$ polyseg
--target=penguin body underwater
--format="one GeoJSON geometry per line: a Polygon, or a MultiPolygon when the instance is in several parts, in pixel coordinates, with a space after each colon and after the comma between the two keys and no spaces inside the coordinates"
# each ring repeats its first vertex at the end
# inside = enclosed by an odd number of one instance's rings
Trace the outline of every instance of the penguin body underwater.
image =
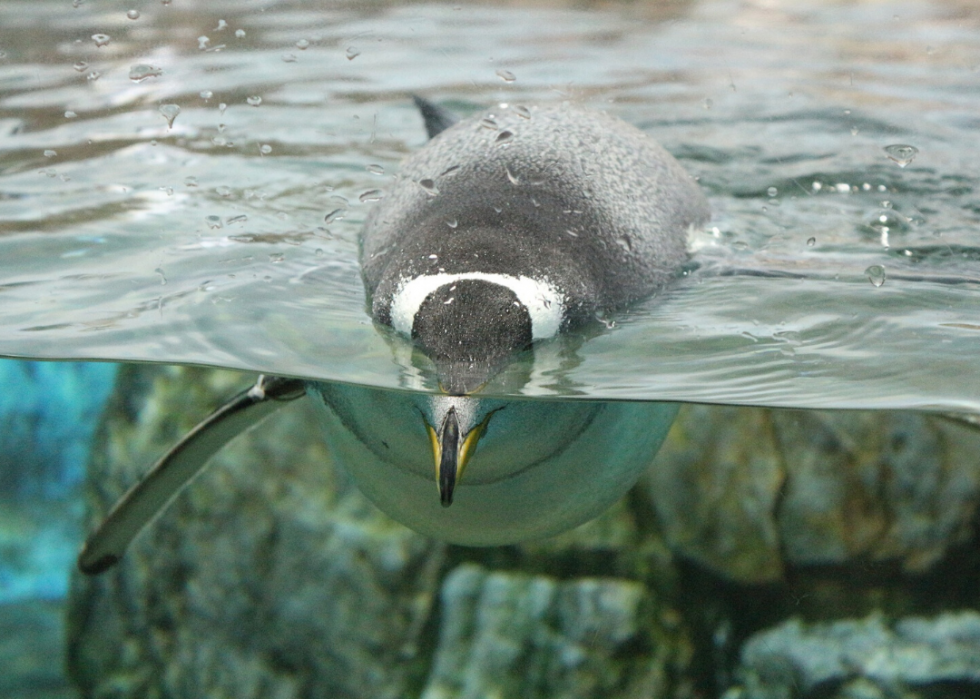
{"type": "Polygon", "coordinates": [[[710,210],[700,190],[674,158],[639,130],[609,115],[568,106],[527,108],[503,105],[462,121],[426,100],[416,98],[431,141],[404,162],[395,183],[367,219],[361,241],[362,271],[373,319],[410,338],[435,364],[443,393],[434,395],[266,376],[199,424],[122,497],[84,546],[78,561],[81,571],[95,575],[115,565],[132,539],[174,499],[224,444],[289,401],[308,394],[318,407],[332,455],[379,508],[416,531],[458,544],[497,545],[559,533],[596,516],[630,488],[655,455],[676,413],[676,405],[640,402],[552,401],[479,397],[479,389],[517,354],[661,289],[687,260],[686,239],[690,228],[707,222],[710,210]]]}

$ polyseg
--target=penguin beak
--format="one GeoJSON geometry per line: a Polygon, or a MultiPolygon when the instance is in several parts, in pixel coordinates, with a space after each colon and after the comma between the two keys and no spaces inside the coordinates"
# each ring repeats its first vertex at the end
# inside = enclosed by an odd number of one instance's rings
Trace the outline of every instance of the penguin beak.
{"type": "Polygon", "coordinates": [[[452,504],[455,487],[459,482],[468,463],[495,410],[487,414],[481,422],[463,435],[455,407],[451,405],[442,420],[438,431],[426,421],[426,426],[434,458],[436,480],[442,506],[447,508],[452,504]]]}

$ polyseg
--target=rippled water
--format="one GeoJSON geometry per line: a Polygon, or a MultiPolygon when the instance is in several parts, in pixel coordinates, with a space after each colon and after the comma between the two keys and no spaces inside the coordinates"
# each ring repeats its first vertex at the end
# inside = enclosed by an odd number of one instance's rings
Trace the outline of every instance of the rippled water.
{"type": "Polygon", "coordinates": [[[491,393],[683,400],[810,407],[908,407],[980,410],[980,267],[977,129],[980,124],[980,12],[973,3],[700,2],[656,10],[639,3],[588,9],[422,4],[393,8],[371,3],[313,11],[304,3],[145,2],[133,20],[117,2],[3,2],[0,13],[0,355],[198,363],[393,387],[433,387],[430,368],[402,341],[372,326],[356,261],[358,230],[374,199],[383,194],[404,155],[424,143],[424,130],[408,96],[417,92],[466,113],[500,101],[524,103],[568,100],[608,111],[642,128],[669,148],[702,183],[715,213],[709,229],[695,236],[689,273],[667,293],[596,325],[596,331],[541,347],[486,388],[491,393]]]}

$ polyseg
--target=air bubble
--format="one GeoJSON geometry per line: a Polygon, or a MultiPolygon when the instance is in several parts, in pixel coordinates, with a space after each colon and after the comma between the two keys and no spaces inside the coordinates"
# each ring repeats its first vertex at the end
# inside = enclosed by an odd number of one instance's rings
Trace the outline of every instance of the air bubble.
{"type": "Polygon", "coordinates": [[[111,39],[109,35],[99,33],[91,36],[91,38],[97,47],[101,48],[109,44],[111,39]]]}
{"type": "Polygon", "coordinates": [[[250,106],[257,107],[262,104],[262,98],[259,96],[251,96],[246,99],[247,104],[250,106]]]}
{"type": "Polygon", "coordinates": [[[302,39],[295,42],[295,47],[300,50],[306,50],[310,46],[310,42],[306,39],[302,39]]]}
{"type": "Polygon", "coordinates": [[[361,53],[361,51],[355,47],[351,46],[346,49],[345,55],[348,60],[351,61],[358,57],[361,53]]]}
{"type": "Polygon", "coordinates": [[[871,265],[865,271],[866,275],[873,286],[880,287],[885,283],[886,275],[884,267],[880,265],[871,265]]]}
{"type": "Polygon", "coordinates": [[[481,120],[480,125],[485,128],[493,130],[499,129],[497,122],[492,117],[486,117],[481,120]]]}
{"type": "Polygon", "coordinates": [[[71,110],[69,110],[64,113],[65,118],[69,119],[73,119],[77,117],[77,113],[71,110]]]}
{"type": "Polygon", "coordinates": [[[55,150],[48,149],[43,152],[44,156],[49,158],[54,157],[58,154],[55,150]]]}
{"type": "Polygon", "coordinates": [[[342,220],[344,217],[345,210],[341,208],[338,208],[331,211],[325,215],[324,220],[325,224],[330,224],[337,221],[342,220]]]}
{"type": "Polygon", "coordinates": [[[259,149],[260,155],[267,155],[271,153],[273,149],[271,145],[267,144],[262,144],[259,149]]]}
{"type": "Polygon", "coordinates": [[[138,64],[130,68],[129,75],[129,79],[138,83],[143,81],[151,77],[157,77],[163,74],[163,69],[147,64],[138,64]]]}
{"type": "Polygon", "coordinates": [[[905,144],[895,144],[884,147],[884,150],[888,158],[903,168],[912,162],[919,151],[916,147],[905,144]]]}
{"type": "Polygon", "coordinates": [[[383,197],[383,192],[379,189],[372,189],[366,191],[359,195],[359,199],[362,203],[375,202],[381,200],[383,197]]]}
{"type": "Polygon", "coordinates": [[[771,198],[776,197],[778,194],[778,190],[775,186],[770,186],[767,190],[767,195],[771,198]]]}
{"type": "Polygon", "coordinates": [[[811,237],[807,239],[806,244],[809,247],[813,247],[816,243],[816,239],[815,237],[811,237]]]}
{"type": "Polygon", "coordinates": [[[370,164],[366,166],[366,170],[371,173],[377,175],[384,175],[385,171],[384,167],[380,165],[376,164],[370,164]]]}
{"type": "Polygon", "coordinates": [[[239,39],[245,38],[246,36],[246,31],[242,29],[239,29],[235,31],[235,37],[239,39]]]}
{"type": "Polygon", "coordinates": [[[213,91],[209,90],[204,90],[199,93],[200,97],[205,100],[210,100],[213,96],[213,91]]]}
{"type": "Polygon", "coordinates": [[[516,76],[510,71],[501,69],[496,71],[496,75],[501,78],[505,82],[513,82],[516,80],[516,76]]]}
{"type": "Polygon", "coordinates": [[[136,20],[140,18],[140,14],[138,10],[134,9],[130,9],[132,10],[127,11],[126,15],[128,19],[132,20],[136,20]]]}
{"type": "Polygon", "coordinates": [[[509,142],[514,136],[513,132],[506,130],[502,130],[498,135],[496,139],[496,144],[505,144],[509,142]]]}
{"type": "Polygon", "coordinates": [[[81,61],[77,61],[73,66],[74,70],[78,72],[83,72],[89,68],[88,63],[81,61]]]}
{"type": "Polygon", "coordinates": [[[531,119],[531,112],[529,108],[522,105],[518,105],[513,108],[514,112],[519,116],[526,119],[531,119]]]}
{"type": "Polygon", "coordinates": [[[160,106],[158,111],[166,120],[168,124],[168,129],[172,127],[174,122],[181,110],[178,104],[165,104],[160,106]]]}

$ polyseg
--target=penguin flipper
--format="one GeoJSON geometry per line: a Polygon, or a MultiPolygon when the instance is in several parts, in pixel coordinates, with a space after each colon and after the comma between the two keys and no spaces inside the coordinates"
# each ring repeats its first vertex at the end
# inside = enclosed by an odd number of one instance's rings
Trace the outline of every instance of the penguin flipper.
{"type": "Polygon", "coordinates": [[[103,572],[117,563],[132,540],[173,501],[176,496],[202,471],[212,456],[234,437],[256,424],[289,401],[301,397],[305,391],[303,382],[295,379],[260,376],[255,385],[232,399],[199,424],[161,458],[142,479],[131,487],[113,507],[106,518],[87,540],[78,556],[78,567],[83,574],[95,575],[103,572]]]}
{"type": "Polygon", "coordinates": [[[417,95],[413,95],[413,99],[424,120],[428,136],[431,139],[446,129],[450,127],[459,121],[459,117],[450,111],[429,101],[417,95]]]}

